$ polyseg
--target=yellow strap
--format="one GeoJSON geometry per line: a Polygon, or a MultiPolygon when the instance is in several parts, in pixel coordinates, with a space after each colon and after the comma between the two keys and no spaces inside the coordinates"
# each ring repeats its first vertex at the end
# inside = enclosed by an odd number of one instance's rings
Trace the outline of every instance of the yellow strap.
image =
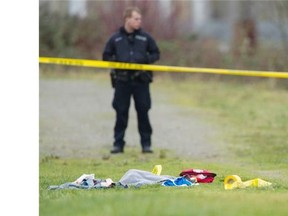
{"type": "Polygon", "coordinates": [[[208,68],[198,68],[188,67],[168,66],[160,65],[138,64],[126,63],[118,62],[114,62],[94,60],[77,59],[65,58],[57,58],[43,57],[39,57],[39,63],[50,64],[68,65],[73,66],[91,67],[102,68],[136,70],[146,70],[166,72],[173,72],[196,73],[204,73],[217,74],[228,75],[249,76],[260,77],[283,78],[288,78],[288,72],[273,72],[263,71],[241,70],[220,69],[208,68]]]}

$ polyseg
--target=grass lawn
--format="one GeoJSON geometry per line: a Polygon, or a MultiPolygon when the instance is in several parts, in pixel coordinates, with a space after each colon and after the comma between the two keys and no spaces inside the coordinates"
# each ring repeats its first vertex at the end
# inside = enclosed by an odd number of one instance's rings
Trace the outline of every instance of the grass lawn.
{"type": "Polygon", "coordinates": [[[231,162],[196,160],[192,158],[179,157],[170,152],[163,153],[160,148],[152,155],[143,155],[133,148],[128,148],[125,154],[99,159],[67,159],[50,156],[40,158],[39,169],[39,191],[40,215],[162,215],[267,215],[287,215],[288,189],[288,90],[271,89],[268,82],[249,83],[212,81],[203,81],[192,78],[176,82],[169,79],[159,77],[153,86],[154,90],[165,92],[170,95],[171,102],[184,107],[192,107],[198,110],[204,119],[221,128],[221,139],[228,149],[233,160],[231,162]],[[130,168],[150,171],[157,164],[161,164],[163,168],[162,174],[177,176],[183,169],[192,168],[207,169],[218,174],[212,184],[202,184],[193,187],[169,188],[157,185],[125,189],[120,188],[84,190],[63,190],[51,191],[47,190],[49,185],[59,185],[63,183],[73,181],[83,174],[94,173],[96,178],[111,178],[115,181],[119,180],[130,168]],[[225,191],[222,183],[226,175],[238,174],[244,181],[259,177],[274,184],[271,188],[250,188],[225,191]]]}
{"type": "Polygon", "coordinates": [[[287,179],[283,180],[272,177],[267,177],[264,179],[274,183],[273,188],[253,188],[239,189],[231,191],[225,191],[223,187],[223,181],[226,175],[235,173],[242,177],[243,181],[257,177],[249,168],[241,168],[230,165],[208,164],[204,162],[196,162],[192,160],[185,160],[178,158],[161,159],[156,156],[134,156],[132,150],[124,155],[112,157],[108,160],[80,160],[47,158],[40,163],[40,211],[41,215],[136,215],[178,215],[224,215],[287,215],[287,208],[286,204],[288,199],[287,186],[287,179]],[[194,168],[206,168],[217,173],[217,176],[212,184],[203,184],[188,188],[169,188],[158,185],[148,186],[137,188],[122,189],[122,188],[83,190],[66,190],[50,191],[46,189],[50,185],[57,185],[77,179],[83,173],[95,173],[96,178],[106,178],[110,177],[116,182],[128,169],[133,168],[144,170],[152,170],[154,164],[162,164],[163,168],[162,174],[174,175],[177,176],[182,169],[193,167],[194,168]]]}

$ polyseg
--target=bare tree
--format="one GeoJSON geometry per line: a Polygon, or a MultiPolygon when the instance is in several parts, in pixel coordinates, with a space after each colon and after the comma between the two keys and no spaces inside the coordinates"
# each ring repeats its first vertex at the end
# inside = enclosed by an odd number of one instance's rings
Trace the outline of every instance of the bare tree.
{"type": "Polygon", "coordinates": [[[233,11],[234,15],[234,29],[233,48],[234,52],[236,55],[243,54],[248,54],[249,55],[254,54],[257,44],[257,35],[255,19],[253,11],[254,7],[254,2],[249,0],[246,0],[242,1],[232,1],[231,3],[233,6],[235,10],[233,11]]]}

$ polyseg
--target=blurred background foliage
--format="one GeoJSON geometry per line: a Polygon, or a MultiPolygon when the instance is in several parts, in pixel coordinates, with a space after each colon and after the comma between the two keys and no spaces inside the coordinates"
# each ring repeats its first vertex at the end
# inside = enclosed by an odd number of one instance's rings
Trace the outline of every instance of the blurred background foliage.
{"type": "MultiPolygon", "coordinates": [[[[101,59],[104,46],[107,39],[123,24],[122,13],[127,6],[138,6],[143,12],[143,28],[151,34],[157,41],[161,51],[161,59],[158,64],[168,65],[215,68],[278,71],[288,72],[288,1],[254,1],[250,0],[238,1],[203,0],[179,1],[160,0],[156,1],[143,0],[101,1],[74,0],[57,1],[40,0],[39,9],[39,56],[45,56],[92,59],[101,59]]],[[[287,86],[287,80],[277,80],[274,85],[287,86]]],[[[176,73],[178,78],[185,77],[190,75],[176,73]]]]}

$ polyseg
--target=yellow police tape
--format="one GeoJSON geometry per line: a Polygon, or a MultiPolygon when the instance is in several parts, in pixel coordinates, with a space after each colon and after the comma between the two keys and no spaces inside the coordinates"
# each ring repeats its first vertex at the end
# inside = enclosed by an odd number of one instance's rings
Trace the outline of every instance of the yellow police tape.
{"type": "Polygon", "coordinates": [[[116,69],[139,70],[149,70],[153,71],[172,72],[196,73],[205,73],[216,74],[229,75],[248,76],[261,77],[282,78],[288,78],[288,72],[275,72],[263,71],[241,70],[220,69],[208,68],[197,68],[189,67],[167,66],[159,65],[139,64],[116,62],[105,61],[93,60],[78,59],[64,58],[39,57],[39,63],[48,64],[54,64],[74,66],[90,67],[103,68],[112,69],[112,68],[116,69]]]}
{"type": "Polygon", "coordinates": [[[152,171],[152,173],[156,175],[160,175],[162,171],[162,165],[155,165],[152,171]]]}
{"type": "Polygon", "coordinates": [[[226,176],[224,180],[224,188],[225,190],[229,190],[237,188],[255,187],[264,187],[271,186],[272,184],[272,183],[265,181],[259,178],[254,179],[243,182],[239,176],[237,175],[229,175],[231,176],[226,176]]]}

